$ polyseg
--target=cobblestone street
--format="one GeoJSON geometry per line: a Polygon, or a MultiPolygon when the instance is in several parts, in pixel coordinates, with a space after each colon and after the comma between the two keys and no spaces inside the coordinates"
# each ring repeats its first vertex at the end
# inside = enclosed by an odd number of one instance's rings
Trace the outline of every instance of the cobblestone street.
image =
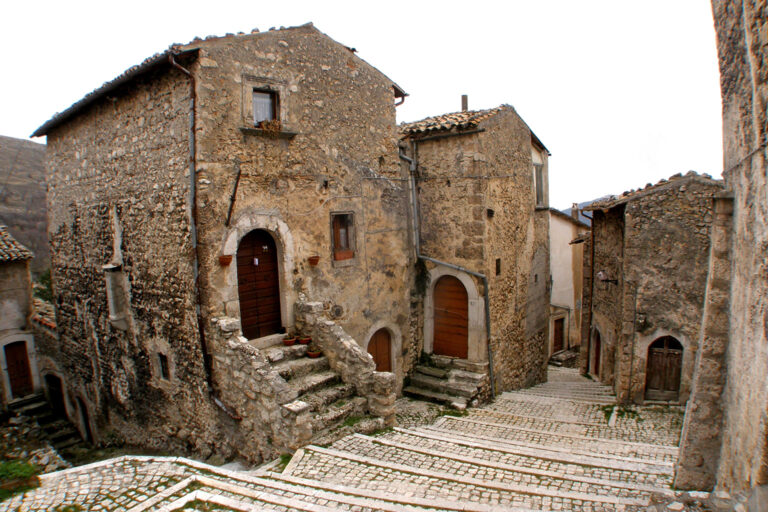
{"type": "Polygon", "coordinates": [[[123,457],[41,476],[41,487],[16,496],[0,505],[1,510],[45,511],[68,510],[119,511],[172,510],[418,510],[577,510],[581,511],[716,510],[716,500],[707,493],[676,493],[670,489],[684,409],[673,406],[653,406],[624,409],[613,405],[610,389],[579,376],[576,370],[551,368],[548,383],[526,390],[504,393],[489,405],[463,413],[449,412],[430,404],[401,402],[400,426],[369,436],[356,434],[340,439],[328,447],[308,446],[297,451],[284,469],[278,462],[253,471],[232,471],[181,458],[123,457]]]}

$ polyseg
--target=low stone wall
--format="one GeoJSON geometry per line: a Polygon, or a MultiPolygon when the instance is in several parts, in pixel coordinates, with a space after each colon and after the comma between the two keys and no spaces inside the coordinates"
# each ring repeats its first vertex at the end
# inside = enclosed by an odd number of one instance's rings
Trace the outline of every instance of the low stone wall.
{"type": "Polygon", "coordinates": [[[396,391],[395,374],[387,372],[377,372],[372,357],[340,326],[325,316],[323,302],[298,301],[296,305],[296,326],[300,332],[309,333],[328,359],[331,369],[339,373],[343,381],[353,385],[358,395],[367,398],[368,412],[372,415],[383,418],[386,426],[395,425],[395,407],[396,391]]]}
{"type": "Polygon", "coordinates": [[[240,446],[234,446],[243,456],[252,461],[269,459],[281,452],[292,451],[308,443],[312,434],[308,404],[296,399],[296,393],[272,367],[260,350],[252,346],[241,334],[239,320],[230,318],[219,318],[214,321],[217,327],[218,339],[213,340],[218,346],[213,359],[213,373],[215,396],[214,401],[232,419],[238,423],[238,435],[246,441],[240,446]]]}

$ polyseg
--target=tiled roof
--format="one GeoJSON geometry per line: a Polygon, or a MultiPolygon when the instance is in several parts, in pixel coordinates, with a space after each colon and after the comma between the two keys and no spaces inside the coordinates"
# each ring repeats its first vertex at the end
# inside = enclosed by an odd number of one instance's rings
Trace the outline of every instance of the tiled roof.
{"type": "Polygon", "coordinates": [[[400,124],[400,131],[402,136],[418,133],[423,133],[444,130],[449,130],[453,128],[464,129],[474,128],[481,122],[492,117],[500,112],[504,110],[514,110],[510,105],[503,105],[491,109],[471,111],[463,111],[435,116],[418,121],[400,124]]]}
{"type": "Polygon", "coordinates": [[[5,226],[0,225],[0,263],[12,262],[17,261],[21,261],[33,258],[33,253],[13,238],[5,226]]]}
{"type": "Polygon", "coordinates": [[[31,320],[50,329],[56,329],[55,313],[54,306],[51,304],[38,298],[34,298],[34,313],[31,320]]]}
{"type": "Polygon", "coordinates": [[[710,184],[723,186],[723,181],[714,179],[709,174],[699,174],[694,171],[690,171],[684,175],[679,173],[672,176],[668,179],[663,179],[654,185],[649,183],[643,188],[634,190],[626,191],[619,196],[610,196],[599,199],[583,207],[583,211],[605,210],[664,189],[680,185],[685,181],[697,181],[710,184]]]}

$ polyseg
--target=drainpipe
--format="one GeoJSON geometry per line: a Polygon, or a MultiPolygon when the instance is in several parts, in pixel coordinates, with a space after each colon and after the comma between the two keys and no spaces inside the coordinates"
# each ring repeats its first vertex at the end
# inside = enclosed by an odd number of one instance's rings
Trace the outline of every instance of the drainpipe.
{"type": "Polygon", "coordinates": [[[410,164],[410,178],[409,182],[411,190],[413,218],[413,229],[414,245],[417,258],[426,261],[453,269],[479,278],[483,281],[485,320],[487,343],[487,349],[489,364],[489,375],[492,397],[496,398],[496,389],[493,368],[493,354],[491,344],[489,288],[487,277],[484,274],[473,271],[463,267],[423,255],[420,251],[420,240],[419,213],[417,194],[415,183],[415,173],[417,165],[416,154],[416,143],[412,140],[412,148],[413,158],[408,157],[401,150],[399,157],[410,164]]]}
{"type": "Polygon", "coordinates": [[[189,205],[190,239],[193,251],[193,268],[194,284],[195,306],[200,343],[203,354],[204,369],[209,392],[213,394],[212,369],[211,359],[207,348],[201,304],[199,268],[199,259],[197,239],[197,212],[196,189],[196,87],[194,75],[188,70],[176,62],[173,53],[169,57],[170,64],[186,75],[189,79],[190,85],[189,130],[189,171],[190,175],[189,188],[189,205]]]}

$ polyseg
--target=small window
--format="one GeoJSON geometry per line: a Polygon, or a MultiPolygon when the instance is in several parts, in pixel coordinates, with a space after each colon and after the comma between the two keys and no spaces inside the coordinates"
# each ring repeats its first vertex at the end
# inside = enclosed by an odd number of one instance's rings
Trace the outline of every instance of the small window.
{"type": "Polygon", "coordinates": [[[332,215],[332,229],[333,251],[333,258],[337,261],[350,259],[354,258],[354,225],[352,213],[338,213],[332,215]]]}
{"type": "Polygon", "coordinates": [[[170,374],[168,360],[168,356],[162,353],[158,353],[159,365],[161,379],[168,380],[170,379],[170,374]]]}
{"type": "Polygon", "coordinates": [[[112,264],[103,266],[105,278],[109,316],[110,323],[115,327],[124,330],[127,328],[126,317],[128,312],[127,289],[127,280],[121,266],[112,264]]]}
{"type": "Polygon", "coordinates": [[[536,197],[536,206],[542,206],[545,204],[544,193],[543,170],[543,164],[534,164],[534,177],[536,197]]]}
{"type": "Polygon", "coordinates": [[[497,276],[501,274],[501,259],[499,258],[498,257],[495,261],[495,273],[497,276]]]}
{"type": "Polygon", "coordinates": [[[265,121],[272,121],[278,119],[278,98],[276,92],[271,90],[253,89],[253,117],[254,126],[258,127],[265,121]]]}

